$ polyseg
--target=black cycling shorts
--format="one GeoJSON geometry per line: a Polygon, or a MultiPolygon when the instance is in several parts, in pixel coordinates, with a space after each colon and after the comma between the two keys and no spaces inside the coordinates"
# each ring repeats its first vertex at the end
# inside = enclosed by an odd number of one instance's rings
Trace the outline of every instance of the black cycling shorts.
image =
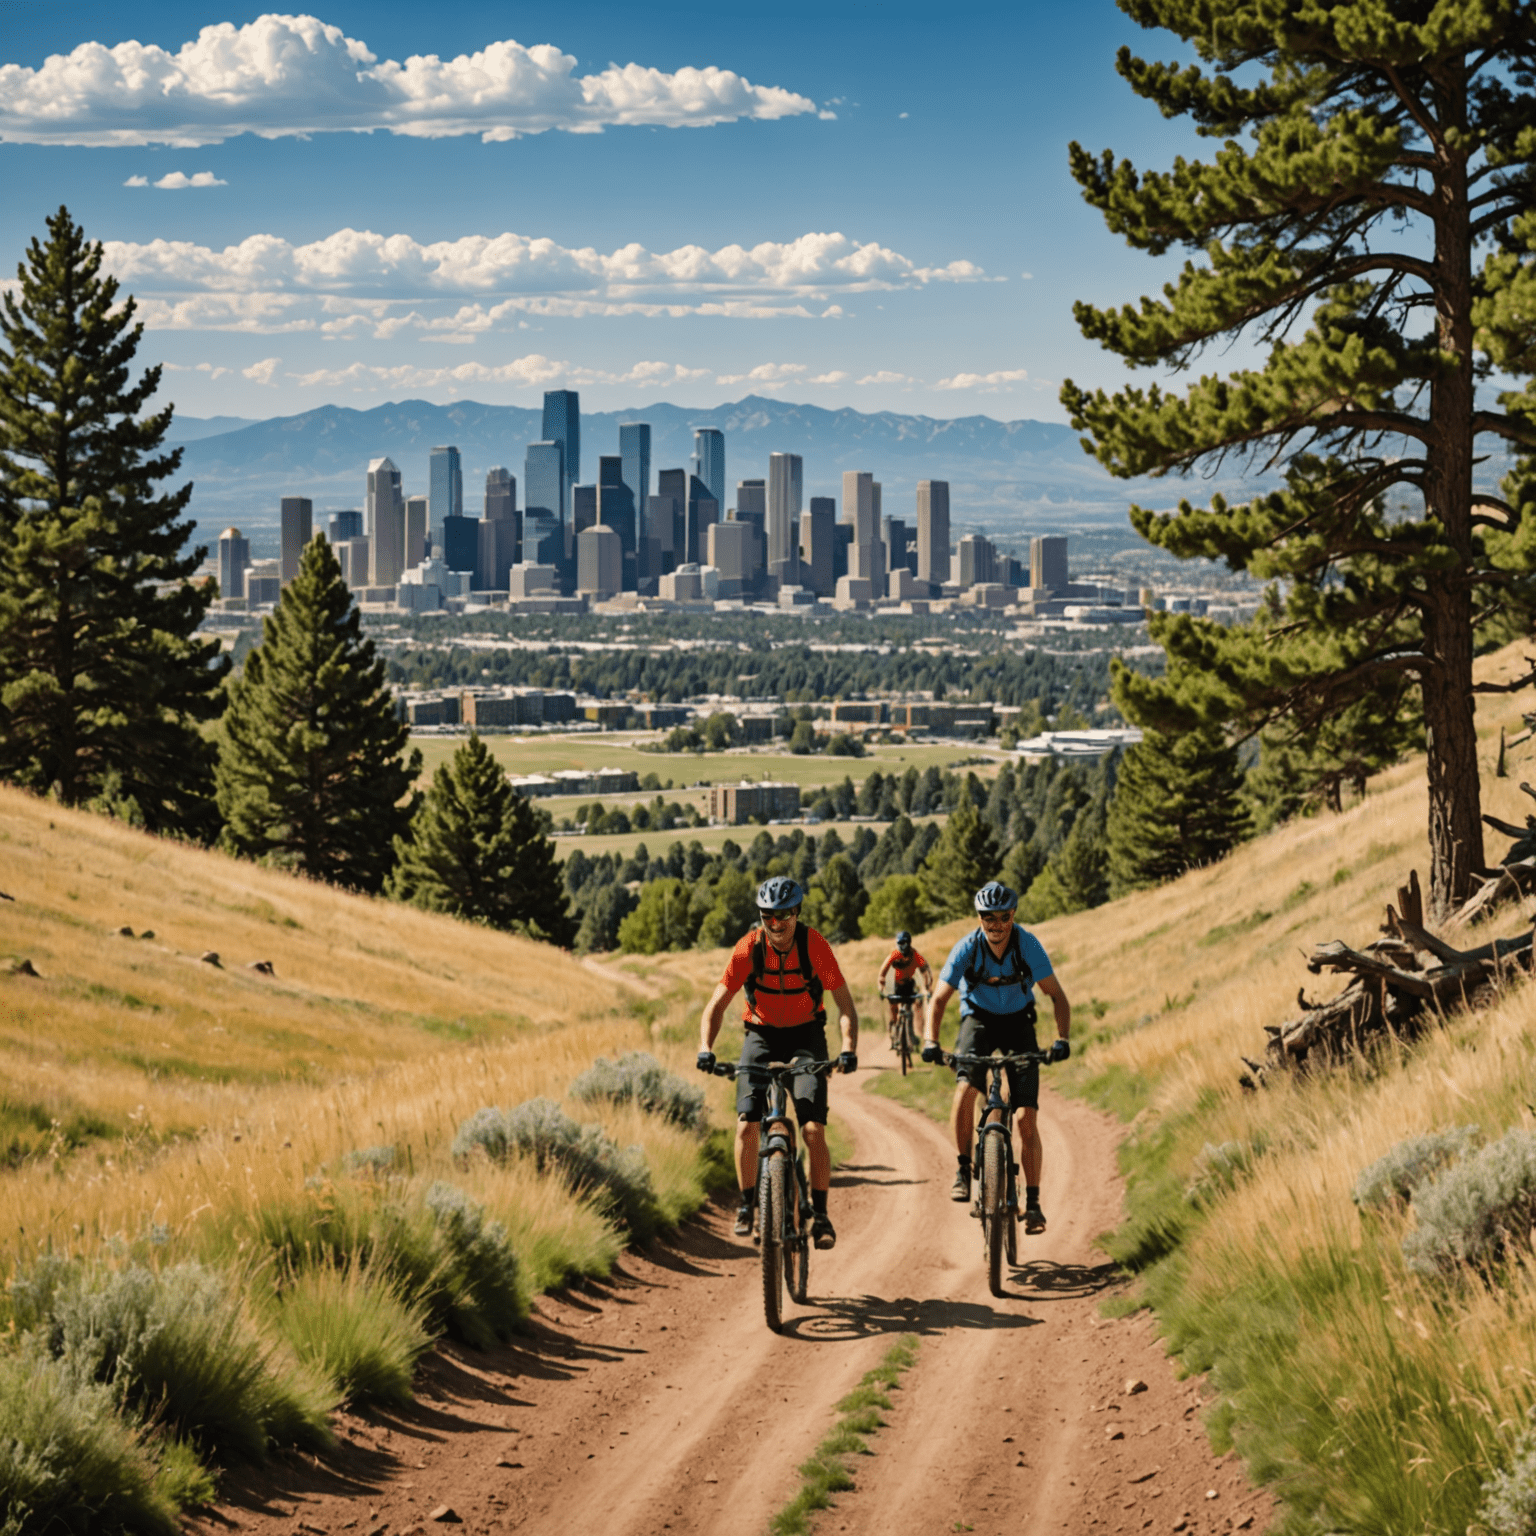
{"type": "MultiPolygon", "coordinates": [[[[790,1061],[799,1056],[821,1061],[828,1059],[825,1024],[815,1023],[783,1027],[759,1027],[745,1024],[740,1060],[747,1064],[790,1061]]],[[[826,1124],[828,1116],[827,1077],[823,1074],[801,1073],[792,1078],[791,1096],[798,1124],[826,1124]]],[[[736,1079],[738,1120],[749,1122],[760,1122],[767,1104],[770,1085],[765,1078],[738,1074],[736,1079]]]]}
{"type": "MultiPolygon", "coordinates": [[[[1035,1030],[1036,1012],[1033,1004],[1015,1014],[996,1014],[978,1010],[962,1017],[955,1046],[955,1054],[984,1056],[996,1050],[1005,1054],[1038,1049],[1035,1030]]],[[[1005,1069],[1009,1099],[1014,1109],[1038,1109],[1039,1065],[1032,1064],[1026,1067],[1010,1066],[1005,1069]]],[[[980,1066],[957,1067],[957,1080],[985,1092],[988,1070],[980,1066]]]]}
{"type": "Polygon", "coordinates": [[[916,977],[911,977],[904,981],[893,981],[889,989],[888,996],[893,996],[905,1000],[916,998],[916,977]]]}

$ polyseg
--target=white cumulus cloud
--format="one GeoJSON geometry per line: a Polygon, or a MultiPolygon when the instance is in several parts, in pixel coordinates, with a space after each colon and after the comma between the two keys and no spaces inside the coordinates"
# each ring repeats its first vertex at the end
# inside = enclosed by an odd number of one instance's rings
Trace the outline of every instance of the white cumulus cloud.
{"type": "Polygon", "coordinates": [[[843,316],[842,305],[825,303],[829,295],[990,280],[980,267],[966,259],[928,267],[876,242],[860,243],[841,233],[810,232],[792,240],[708,249],[691,245],[656,253],[634,243],[606,252],[508,232],[421,244],[409,236],[346,228],[308,244],[295,245],[275,235],[258,234],[220,249],[184,241],[106,242],[106,264],[140,299],[146,323],[159,328],[279,331],[320,325],[332,333],[371,318],[383,338],[410,326],[462,338],[505,324],[519,317],[717,316],[731,318],[802,318],[843,316]],[[441,314],[430,305],[433,300],[464,300],[441,314]]]}
{"type": "Polygon", "coordinates": [[[227,181],[215,177],[213,173],[208,171],[198,172],[189,177],[183,172],[178,171],[167,174],[154,182],[153,186],[160,189],[177,190],[192,188],[206,188],[228,185],[227,181]]]}
{"type": "Polygon", "coordinates": [[[811,384],[836,385],[847,380],[851,376],[844,370],[833,370],[826,373],[814,376],[804,381],[811,384]]]}
{"type": "Polygon", "coordinates": [[[276,371],[281,364],[281,358],[272,357],[260,361],[242,370],[242,375],[260,385],[272,385],[276,371]]]}
{"type": "Polygon", "coordinates": [[[729,69],[686,67],[671,73],[631,62],[579,76],[577,59],[552,45],[496,41],[473,53],[445,59],[431,53],[381,61],[364,42],[311,15],[265,14],[240,27],[228,22],[206,27],[174,52],[152,44],[86,42],[35,67],[0,65],[0,141],[97,146],[163,144],[187,147],[218,143],[245,132],[269,138],[339,131],[374,131],[432,138],[474,134],[495,142],[552,130],[592,133],[614,125],[682,127],[714,125],[744,119],[770,120],[818,111],[815,102],[786,88],[755,85],[729,69]]]}
{"type": "Polygon", "coordinates": [[[904,384],[916,382],[912,377],[902,373],[885,370],[881,370],[860,378],[857,382],[860,385],[885,385],[904,384]]]}
{"type": "Polygon", "coordinates": [[[809,370],[805,364],[764,363],[742,373],[717,375],[716,382],[722,385],[745,383],[764,388],[779,388],[790,382],[798,382],[809,370]]]}
{"type": "Polygon", "coordinates": [[[409,364],[387,367],[357,363],[338,369],[323,369],[287,375],[303,387],[370,389],[445,389],[451,391],[461,387],[506,384],[540,387],[562,381],[575,385],[621,384],[665,386],[709,377],[709,370],[656,361],[642,361],[623,371],[594,369],[552,359],[540,354],[531,354],[497,366],[473,361],[450,367],[425,367],[409,364]]]}
{"type": "Polygon", "coordinates": [[[123,184],[126,187],[146,187],[149,185],[148,178],[142,175],[135,175],[125,180],[123,184]]]}
{"type": "Polygon", "coordinates": [[[1006,390],[1012,386],[1026,381],[1030,378],[1026,369],[996,371],[984,374],[972,373],[960,373],[937,382],[933,387],[939,390],[971,390],[981,392],[996,392],[1006,390]]]}

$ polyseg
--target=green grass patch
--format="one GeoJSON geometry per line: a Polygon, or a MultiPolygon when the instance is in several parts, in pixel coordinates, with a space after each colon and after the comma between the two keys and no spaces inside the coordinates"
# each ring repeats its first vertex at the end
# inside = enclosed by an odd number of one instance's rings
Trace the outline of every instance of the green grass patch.
{"type": "Polygon", "coordinates": [[[900,1376],[916,1362],[919,1342],[915,1335],[903,1335],[887,1352],[879,1365],[864,1375],[858,1386],[835,1406],[840,1417],[799,1470],[803,1482],[797,1494],[769,1521],[771,1536],[804,1536],[811,1530],[814,1514],[833,1505],[832,1494],[853,1488],[852,1457],[872,1454],[867,1441],[884,1425],[881,1415],[892,1408],[889,1392],[897,1386],[900,1376]]]}
{"type": "Polygon", "coordinates": [[[35,1102],[14,1100],[0,1097],[0,1167],[14,1168],[34,1157],[75,1151],[93,1141],[115,1135],[118,1128],[100,1116],[79,1109],[62,1113],[35,1102]]]}
{"type": "Polygon", "coordinates": [[[955,1084],[954,1072],[948,1068],[929,1065],[915,1064],[905,1077],[898,1071],[885,1072],[872,1079],[867,1091],[913,1108],[942,1124],[948,1122],[955,1084]]]}
{"type": "Polygon", "coordinates": [[[1196,942],[1200,948],[1210,948],[1247,933],[1267,922],[1274,915],[1269,910],[1257,909],[1245,917],[1214,927],[1196,942]]]}

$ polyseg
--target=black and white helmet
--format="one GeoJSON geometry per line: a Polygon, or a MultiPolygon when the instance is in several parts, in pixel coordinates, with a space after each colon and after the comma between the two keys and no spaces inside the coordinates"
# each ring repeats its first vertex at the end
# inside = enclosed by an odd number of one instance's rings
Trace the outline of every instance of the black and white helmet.
{"type": "Polygon", "coordinates": [[[912,938],[908,931],[903,930],[897,933],[894,940],[896,946],[903,951],[910,950],[912,943],[912,938]]]}
{"type": "Polygon", "coordinates": [[[756,896],[756,904],[759,911],[776,913],[799,910],[805,895],[795,879],[785,876],[767,878],[759,887],[756,896]]]}
{"type": "Polygon", "coordinates": [[[974,903],[977,914],[1013,911],[1017,906],[1017,894],[1009,887],[1001,882],[993,881],[982,886],[975,894],[974,903]]]}

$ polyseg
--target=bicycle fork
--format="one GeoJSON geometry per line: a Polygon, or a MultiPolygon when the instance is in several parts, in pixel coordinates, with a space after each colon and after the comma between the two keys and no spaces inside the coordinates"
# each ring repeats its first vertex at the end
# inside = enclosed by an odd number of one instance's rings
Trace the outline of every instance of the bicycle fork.
{"type": "MultiPolygon", "coordinates": [[[[796,1251],[804,1245],[813,1212],[808,1183],[801,1155],[795,1145],[793,1134],[781,1121],[778,1127],[763,1137],[760,1143],[758,1164],[758,1188],[762,1187],[762,1175],[770,1154],[777,1151],[784,1152],[794,1173],[791,1198],[796,1199],[799,1218],[780,1238],[789,1251],[796,1251]]],[[[758,1213],[760,1235],[763,1214],[760,1207],[758,1213]]]]}

